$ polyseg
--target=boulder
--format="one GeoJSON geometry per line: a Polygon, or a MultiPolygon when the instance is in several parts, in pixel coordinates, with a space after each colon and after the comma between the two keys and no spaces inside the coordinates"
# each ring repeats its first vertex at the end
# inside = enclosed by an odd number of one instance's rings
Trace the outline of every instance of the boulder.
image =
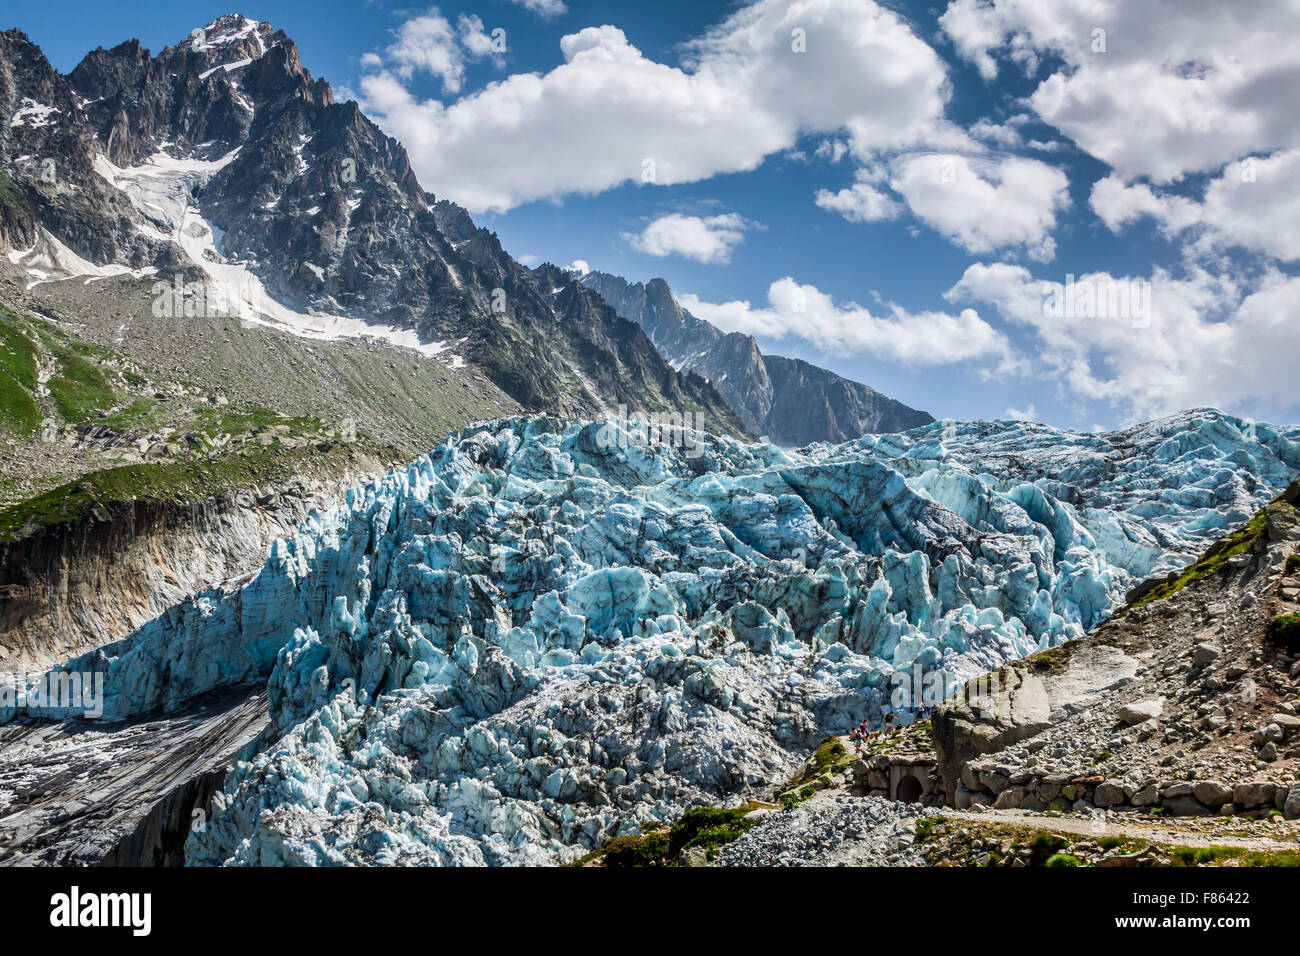
{"type": "Polygon", "coordinates": [[[1131,727],[1153,719],[1159,718],[1163,711],[1163,701],[1157,698],[1151,698],[1133,702],[1122,706],[1118,712],[1119,718],[1131,727]]]}
{"type": "Polygon", "coordinates": [[[1202,781],[1194,784],[1192,788],[1192,793],[1199,802],[1213,809],[1217,809],[1232,801],[1233,795],[1233,790],[1225,785],[1216,781],[1202,781]]]}
{"type": "Polygon", "coordinates": [[[1256,730],[1252,736],[1252,743],[1257,747],[1261,746],[1271,741],[1278,741],[1284,739],[1285,733],[1277,723],[1270,723],[1256,730]]]}
{"type": "Polygon", "coordinates": [[[1192,654],[1194,662],[1201,667],[1206,667],[1212,664],[1222,656],[1223,651],[1222,647],[1212,643],[1204,642],[1194,646],[1192,654]]]}
{"type": "Polygon", "coordinates": [[[1189,794],[1163,800],[1162,804],[1168,813],[1174,816],[1194,816],[1203,815],[1208,812],[1207,808],[1189,794]]]}
{"type": "Polygon", "coordinates": [[[1272,716],[1271,720],[1272,724],[1278,726],[1288,738],[1300,732],[1300,718],[1286,713],[1277,713],[1272,716]]]}
{"type": "Polygon", "coordinates": [[[1096,860],[1096,866],[1103,867],[1135,867],[1170,866],[1166,853],[1154,846],[1150,846],[1135,853],[1123,853],[1117,850],[1111,851],[1096,860]]]}
{"type": "Polygon", "coordinates": [[[1277,786],[1270,782],[1255,781],[1235,785],[1233,792],[1233,802],[1237,807],[1249,809],[1272,804],[1277,786]]]}
{"type": "Polygon", "coordinates": [[[688,847],[681,851],[678,860],[679,866],[686,867],[705,867],[709,865],[706,851],[702,848],[698,847],[688,847]]]}
{"type": "Polygon", "coordinates": [[[1100,784],[1096,787],[1093,801],[1097,807],[1108,808],[1120,805],[1127,801],[1128,795],[1122,786],[1108,781],[1100,784]]]}
{"type": "Polygon", "coordinates": [[[1139,790],[1132,798],[1132,804],[1137,807],[1153,806],[1160,800],[1160,791],[1157,785],[1151,784],[1139,790]]]}
{"type": "Polygon", "coordinates": [[[996,795],[1000,794],[1010,786],[1008,779],[1000,773],[994,770],[982,770],[978,772],[978,779],[984,788],[996,795]]]}
{"type": "Polygon", "coordinates": [[[1283,809],[1284,817],[1289,820],[1300,819],[1300,785],[1296,785],[1291,787],[1284,802],[1283,809]]]}
{"type": "Polygon", "coordinates": [[[1023,800],[1025,795],[1023,788],[1017,787],[1008,787],[999,794],[993,805],[994,809],[1007,809],[1018,808],[1023,800]]]}

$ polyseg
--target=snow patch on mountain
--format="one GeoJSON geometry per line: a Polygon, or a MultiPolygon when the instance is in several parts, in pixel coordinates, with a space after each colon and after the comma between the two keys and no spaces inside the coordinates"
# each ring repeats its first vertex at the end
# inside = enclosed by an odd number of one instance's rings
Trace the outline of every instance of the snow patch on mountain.
{"type": "Polygon", "coordinates": [[[29,97],[23,97],[21,108],[14,113],[11,119],[11,126],[16,127],[28,126],[34,128],[38,128],[50,125],[57,121],[54,117],[61,112],[58,108],[40,103],[29,97]]]}
{"type": "Polygon", "coordinates": [[[137,269],[115,263],[100,265],[90,262],[75,253],[50,232],[42,227],[37,240],[31,249],[23,250],[12,250],[6,255],[11,263],[25,267],[29,280],[25,287],[28,291],[43,283],[85,277],[87,282],[120,275],[129,275],[138,278],[156,274],[157,269],[152,267],[137,269]]]}
{"type": "MultiPolygon", "coordinates": [[[[191,201],[194,190],[232,162],[241,150],[236,149],[212,161],[172,155],[164,148],[138,167],[120,168],[98,153],[94,166],[99,175],[129,198],[135,208],[152,223],[160,235],[177,243],[191,261],[202,269],[216,295],[231,312],[248,322],[270,326],[303,338],[330,340],[345,338],[374,338],[428,357],[439,356],[448,349],[445,341],[423,342],[415,331],[370,323],[346,316],[319,312],[302,313],[274,299],[247,263],[228,259],[221,250],[221,230],[203,216],[191,201]]],[[[464,363],[451,362],[449,367],[462,369],[464,363]]]]}

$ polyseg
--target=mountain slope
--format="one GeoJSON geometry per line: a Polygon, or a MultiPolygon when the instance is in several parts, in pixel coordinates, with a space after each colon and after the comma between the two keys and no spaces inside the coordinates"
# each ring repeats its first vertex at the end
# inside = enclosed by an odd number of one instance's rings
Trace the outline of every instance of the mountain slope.
{"type": "Polygon", "coordinates": [[[530,409],[590,418],[620,404],[645,412],[698,412],[714,431],[744,435],[745,428],[707,382],[666,364],[638,326],[619,317],[594,294],[554,268],[527,269],[508,256],[493,233],[477,228],[464,210],[426,193],[415,179],[405,150],[371,123],[353,103],[335,103],[331,89],[302,66],[294,42],[265,23],[231,14],[152,56],[135,41],[93,51],[66,77],[59,76],[21,32],[9,31],[0,42],[0,98],[11,106],[0,118],[0,160],[13,173],[0,187],[0,240],[34,279],[132,269],[157,273],[160,297],[179,276],[183,308],[215,308],[315,338],[371,335],[404,345],[455,368],[473,364],[515,401],[530,409]],[[56,161],[52,182],[42,163],[46,157],[56,161]]]}
{"type": "Polygon", "coordinates": [[[581,283],[599,292],[621,315],[638,323],[674,367],[694,371],[712,383],[750,431],[785,446],[801,446],[815,441],[842,442],[869,433],[900,431],[929,424],[934,418],[857,383],[801,360],[762,355],[753,337],[738,333],[725,333],[682,308],[663,279],[655,278],[642,285],[607,273],[592,271],[581,276],[581,283]]]}

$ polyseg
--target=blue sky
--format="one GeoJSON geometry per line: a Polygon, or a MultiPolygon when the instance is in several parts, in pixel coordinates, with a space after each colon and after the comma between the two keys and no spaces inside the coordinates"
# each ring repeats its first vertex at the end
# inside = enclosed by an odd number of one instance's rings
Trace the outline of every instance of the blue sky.
{"type": "MultiPolygon", "coordinates": [[[[237,11],[284,29],[298,43],[304,63],[406,144],[426,190],[462,202],[523,261],[583,262],[636,280],[664,276],[690,309],[720,325],[756,334],[765,351],[807,358],[941,417],[1029,417],[1067,428],[1109,427],[1204,403],[1259,419],[1297,421],[1300,387],[1291,369],[1299,336],[1300,124],[1294,115],[1299,10],[1292,4],[1102,0],[957,0],[927,3],[820,0],[727,4],[497,0],[484,3],[264,2],[237,11]],[[1088,296],[1054,297],[1069,275],[1088,296]],[[1118,316],[1096,307],[1109,296],[1118,316]]],[[[155,51],[231,9],[227,4],[144,2],[116,9],[52,0],[9,16],[66,72],[91,48],[135,37],[155,51]]]]}

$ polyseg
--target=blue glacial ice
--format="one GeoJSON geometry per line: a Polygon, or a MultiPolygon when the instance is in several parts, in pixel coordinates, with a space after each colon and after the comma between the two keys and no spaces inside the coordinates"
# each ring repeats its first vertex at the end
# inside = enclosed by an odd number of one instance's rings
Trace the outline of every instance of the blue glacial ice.
{"type": "Polygon", "coordinates": [[[1082,435],[1018,422],[939,423],[909,432],[793,451],[704,436],[704,455],[597,440],[610,426],[521,417],[470,427],[408,466],[359,488],[276,545],[263,570],[250,580],[197,595],[125,638],[68,666],[106,671],[108,717],[168,709],[217,686],[265,679],[274,734],[230,771],[205,832],[191,834],[186,855],[197,864],[517,864],[562,861],[701,800],[715,801],[785,779],[796,760],[824,734],[881,717],[898,676],[916,669],[957,682],[1079,635],[1105,618],[1137,579],[1181,566],[1224,530],[1241,523],[1300,470],[1300,429],[1251,424],[1202,408],[1121,432],[1082,435]]]}

